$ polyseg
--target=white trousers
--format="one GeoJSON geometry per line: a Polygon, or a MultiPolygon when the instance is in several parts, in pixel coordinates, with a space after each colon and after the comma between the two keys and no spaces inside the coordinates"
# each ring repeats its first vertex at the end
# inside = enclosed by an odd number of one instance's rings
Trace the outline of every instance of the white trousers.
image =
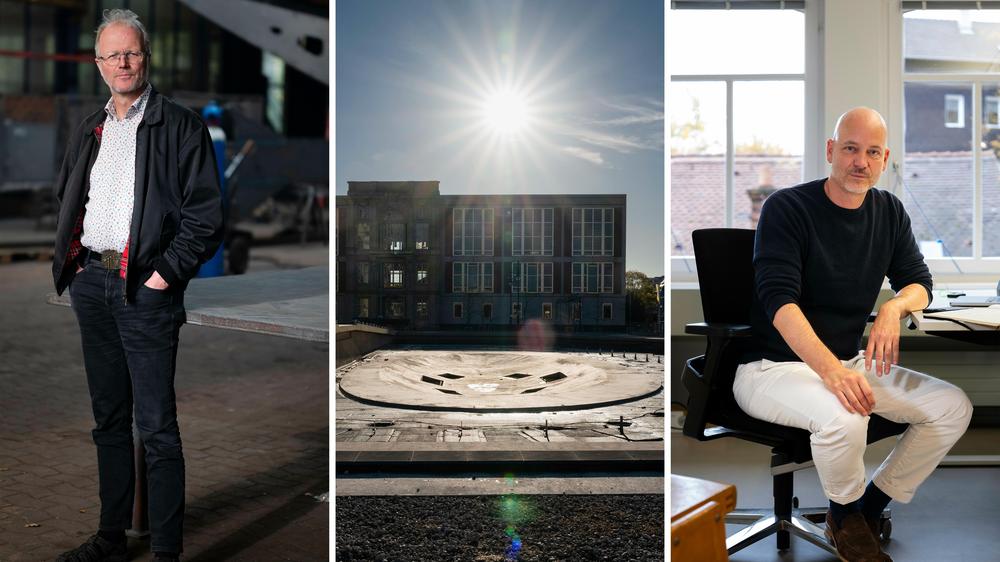
{"type": "MultiPolygon", "coordinates": [[[[863,461],[869,417],[847,411],[814,371],[803,362],[774,362],[767,359],[740,365],[736,372],[733,390],[737,402],[746,413],[756,418],[778,424],[805,429],[811,433],[811,451],[821,484],[829,500],[844,504],[857,500],[863,495],[866,475],[863,461]]],[[[964,392],[953,384],[895,365],[886,376],[879,377],[872,371],[865,371],[863,351],[859,356],[843,362],[846,367],[864,373],[873,391],[875,402],[873,412],[889,420],[910,424],[892,451],[875,473],[872,479],[880,489],[893,499],[906,504],[911,500],[917,488],[931,473],[968,427],[973,408],[964,392]]]]}

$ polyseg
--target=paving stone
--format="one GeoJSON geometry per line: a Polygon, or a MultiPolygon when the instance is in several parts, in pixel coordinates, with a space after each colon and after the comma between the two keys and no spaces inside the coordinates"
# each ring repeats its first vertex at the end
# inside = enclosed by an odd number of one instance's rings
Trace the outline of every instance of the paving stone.
{"type": "MultiPolygon", "coordinates": [[[[226,560],[328,560],[329,505],[304,496],[305,492],[321,493],[315,482],[326,484],[328,476],[328,345],[194,326],[183,327],[176,384],[187,477],[185,560],[199,562],[226,560]]],[[[49,265],[35,263],[0,264],[0,340],[4,359],[0,368],[4,424],[0,431],[0,562],[51,560],[59,553],[76,546],[96,530],[99,516],[96,455],[90,432],[93,427],[77,326],[70,309],[44,304],[44,294],[52,291],[49,265]],[[39,527],[25,528],[25,519],[41,523],[39,527]]],[[[130,540],[130,561],[149,562],[148,540],[130,540]]]]}

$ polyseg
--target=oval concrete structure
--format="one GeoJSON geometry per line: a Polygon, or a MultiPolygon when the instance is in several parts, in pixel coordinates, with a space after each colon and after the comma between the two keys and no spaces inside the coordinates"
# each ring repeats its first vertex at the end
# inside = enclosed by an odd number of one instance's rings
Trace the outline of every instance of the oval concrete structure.
{"type": "Polygon", "coordinates": [[[345,396],[364,403],[390,407],[438,411],[501,412],[536,412],[593,408],[646,398],[662,391],[663,373],[661,364],[580,353],[505,351],[440,351],[390,350],[373,352],[341,377],[339,388],[345,396]]]}

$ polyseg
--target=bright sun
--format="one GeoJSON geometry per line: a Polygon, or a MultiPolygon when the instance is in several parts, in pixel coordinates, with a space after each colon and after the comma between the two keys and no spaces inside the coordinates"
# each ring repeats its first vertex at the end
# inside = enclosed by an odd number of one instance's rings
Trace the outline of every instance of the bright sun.
{"type": "Polygon", "coordinates": [[[514,91],[506,90],[495,93],[487,98],[483,106],[483,113],[486,124],[495,132],[502,135],[508,135],[516,133],[524,129],[528,121],[528,114],[526,100],[523,96],[514,91]]]}

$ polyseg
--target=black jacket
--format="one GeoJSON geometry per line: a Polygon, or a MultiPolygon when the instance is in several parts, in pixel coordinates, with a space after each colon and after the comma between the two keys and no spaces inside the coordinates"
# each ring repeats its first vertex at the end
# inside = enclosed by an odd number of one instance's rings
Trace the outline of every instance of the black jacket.
{"type": "MultiPolygon", "coordinates": [[[[145,282],[155,270],[169,283],[171,291],[183,291],[202,264],[213,256],[223,237],[223,212],[214,153],[208,129],[198,115],[151,90],[136,136],[135,192],[125,273],[127,299],[133,301],[138,284],[145,282]]],[[[107,117],[103,108],[85,119],[69,139],[66,154],[55,184],[55,195],[59,207],[53,266],[53,275],[56,291],[61,294],[75,275],[76,267],[68,263],[68,251],[74,239],[74,231],[88,197],[90,173],[98,154],[100,140],[95,130],[107,117]]]]}

